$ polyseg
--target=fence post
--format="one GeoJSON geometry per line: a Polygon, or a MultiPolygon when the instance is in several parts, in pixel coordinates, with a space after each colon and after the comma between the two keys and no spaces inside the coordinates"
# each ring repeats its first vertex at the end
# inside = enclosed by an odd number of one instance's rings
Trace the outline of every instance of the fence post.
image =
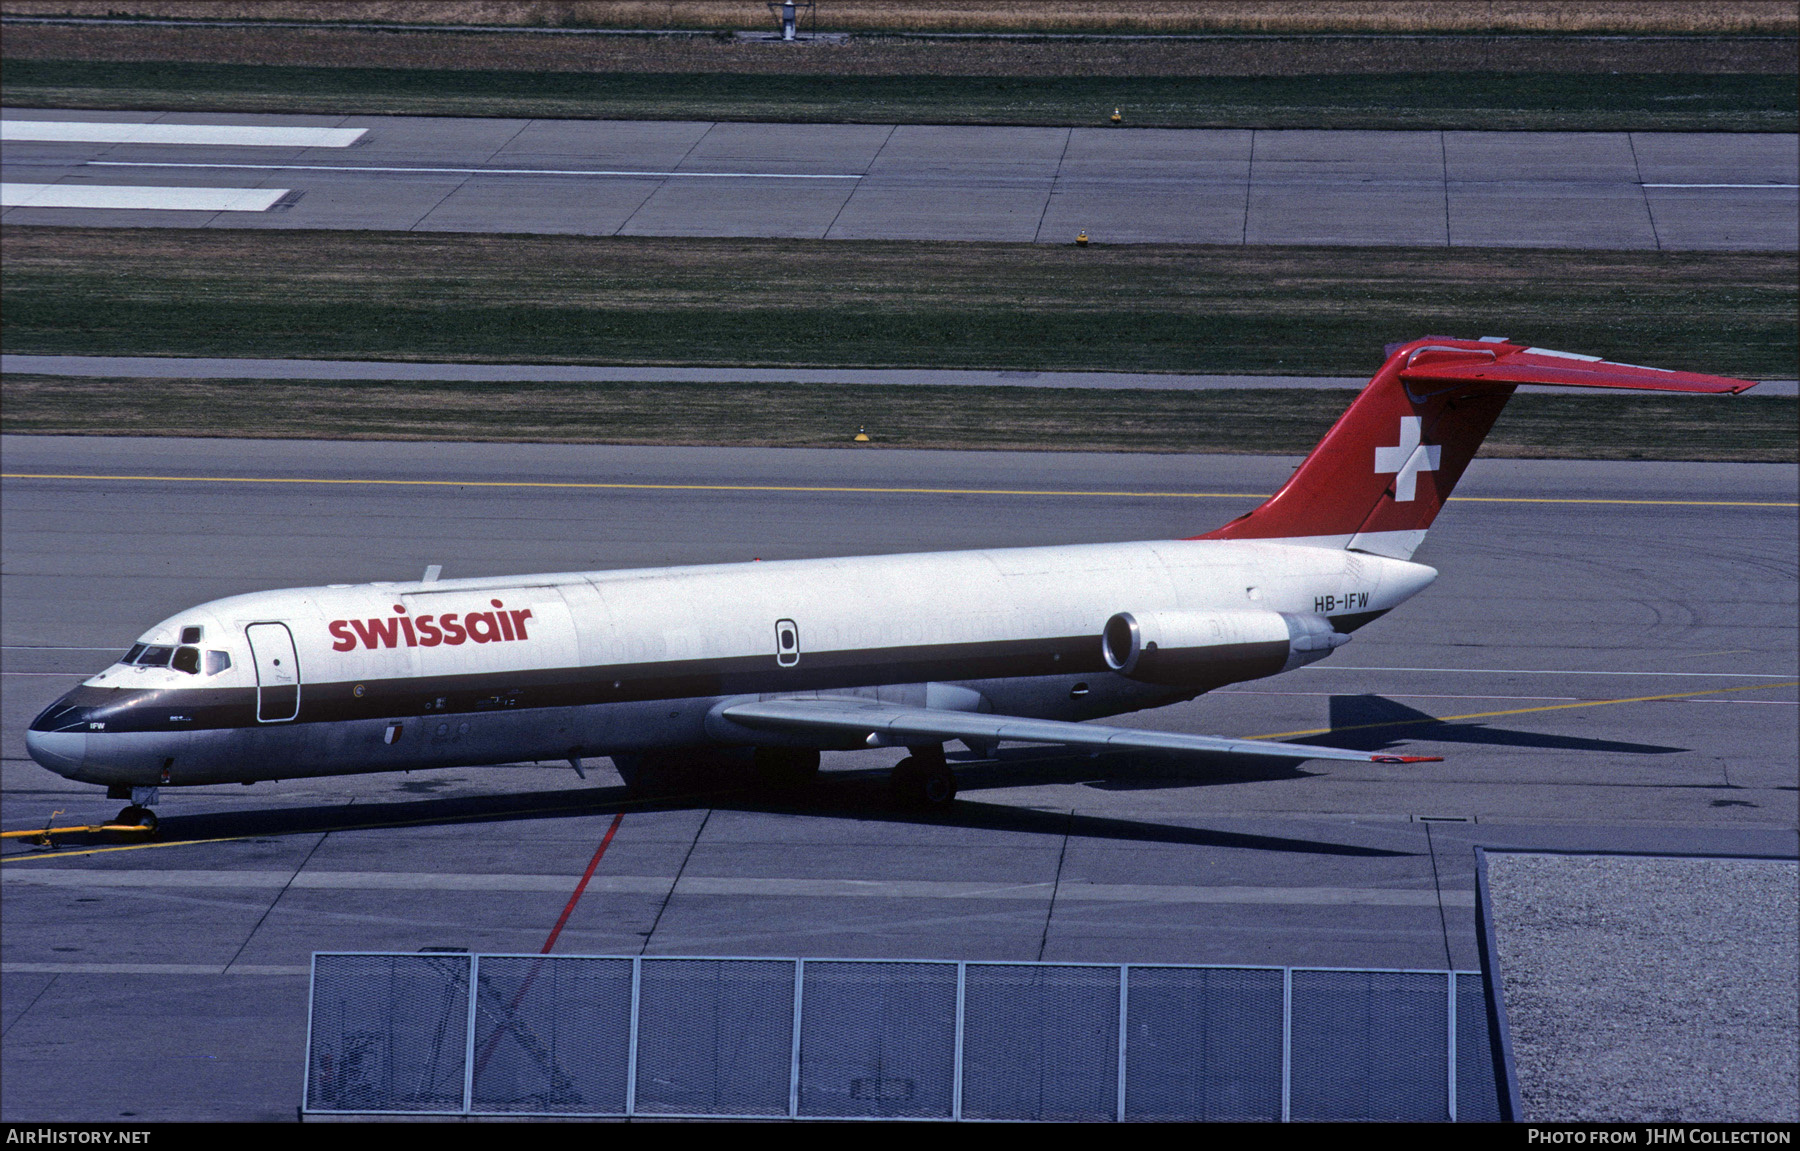
{"type": "Polygon", "coordinates": [[[303,1077],[302,1111],[311,1110],[311,1081],[314,1063],[313,1030],[316,991],[318,984],[318,952],[313,952],[309,960],[310,966],[307,1004],[305,1052],[305,1065],[303,1077]]]}
{"type": "Polygon", "coordinates": [[[794,962],[793,1012],[792,1023],[790,1081],[788,1118],[796,1118],[798,1114],[798,1100],[799,1094],[802,1020],[804,958],[797,958],[794,962]]]}
{"type": "Polygon", "coordinates": [[[964,1037],[965,1014],[966,962],[958,961],[956,965],[957,971],[952,1108],[952,1121],[961,1121],[962,1107],[964,1037]]]}
{"type": "Polygon", "coordinates": [[[1283,967],[1281,1088],[1281,1121],[1290,1122],[1290,1103],[1292,1028],[1292,968],[1283,967]]]}
{"type": "Polygon", "coordinates": [[[632,974],[630,1016],[628,1042],[628,1058],[625,1113],[628,1117],[635,1114],[635,1097],[638,1055],[642,956],[632,957],[632,974]]]}
{"type": "Polygon", "coordinates": [[[1447,1098],[1449,1122],[1457,1121],[1457,1063],[1458,1059],[1457,1032],[1457,977],[1454,969],[1446,972],[1448,985],[1448,1045],[1447,1098]]]}
{"type": "Polygon", "coordinates": [[[1118,1036],[1116,1102],[1116,1121],[1125,1122],[1125,1098],[1127,1079],[1127,1045],[1129,965],[1120,965],[1120,987],[1118,1017],[1118,1036]]]}
{"type": "Polygon", "coordinates": [[[466,1115],[471,1112],[478,1008],[479,969],[480,957],[478,954],[470,956],[468,1000],[468,1015],[465,1048],[465,1068],[463,1088],[462,1113],[466,1115]]]}

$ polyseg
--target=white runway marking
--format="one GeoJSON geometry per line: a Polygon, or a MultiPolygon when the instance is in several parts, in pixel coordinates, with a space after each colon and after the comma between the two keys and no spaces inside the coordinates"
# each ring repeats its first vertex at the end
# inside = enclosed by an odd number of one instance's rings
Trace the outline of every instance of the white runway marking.
{"type": "Polygon", "coordinates": [[[283,188],[223,188],[4,183],[0,187],[0,207],[156,210],[187,211],[235,211],[258,212],[267,210],[290,190],[283,188]]]}
{"type": "Polygon", "coordinates": [[[723,178],[801,180],[861,180],[862,174],[812,174],[633,170],[562,170],[527,168],[420,167],[403,166],[315,165],[97,161],[87,161],[84,166],[159,168],[191,168],[364,173],[388,173],[594,177],[681,178],[723,178]]]}
{"type": "MultiPolygon", "coordinates": [[[[677,896],[786,897],[840,898],[855,897],[1048,901],[1054,895],[1058,900],[1174,904],[1261,904],[1323,906],[1473,907],[1472,891],[1330,887],[1273,887],[1063,883],[1034,883],[683,876],[677,884],[672,876],[595,876],[587,891],[663,897],[674,882],[677,896]]],[[[6,885],[70,888],[227,888],[493,892],[498,893],[565,892],[576,877],[551,875],[380,872],[321,872],[185,870],[109,871],[81,869],[22,870],[10,867],[0,877],[6,885]]]]}
{"type": "Polygon", "coordinates": [[[49,963],[9,962],[0,965],[0,975],[32,974],[153,975],[161,976],[230,974],[235,975],[304,977],[310,975],[310,968],[305,966],[259,965],[233,965],[228,968],[221,964],[85,963],[49,963]]]}
{"type": "Polygon", "coordinates": [[[12,142],[52,142],[299,147],[347,147],[366,135],[367,129],[323,128],[319,127],[58,121],[0,120],[0,140],[12,142]]]}
{"type": "Polygon", "coordinates": [[[1746,184],[1724,183],[1645,183],[1640,186],[1647,188],[1727,189],[1784,189],[1789,190],[1800,188],[1798,184],[1746,184]]]}

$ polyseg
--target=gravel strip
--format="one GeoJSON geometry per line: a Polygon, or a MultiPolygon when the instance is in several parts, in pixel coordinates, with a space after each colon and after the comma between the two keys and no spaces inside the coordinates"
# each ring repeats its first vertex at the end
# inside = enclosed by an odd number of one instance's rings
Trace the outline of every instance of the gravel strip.
{"type": "Polygon", "coordinates": [[[1499,962],[1524,1113],[1527,1120],[1640,1122],[1800,1120],[1800,970],[1797,942],[1799,867],[1793,860],[1496,854],[1487,856],[1499,962]]]}

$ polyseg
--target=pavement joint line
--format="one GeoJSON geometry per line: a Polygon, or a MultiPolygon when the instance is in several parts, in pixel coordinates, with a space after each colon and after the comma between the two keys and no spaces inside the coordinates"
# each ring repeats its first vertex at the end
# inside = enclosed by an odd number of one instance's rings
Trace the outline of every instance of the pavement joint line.
{"type": "Polygon", "coordinates": [[[1800,686],[1800,680],[1783,683],[1750,685],[1629,698],[1598,700],[1452,716],[1397,720],[1337,727],[1248,736],[1244,739],[1283,739],[1301,736],[1334,734],[1348,731],[1447,723],[1469,720],[1567,709],[1681,699],[1696,696],[1800,686]]]}
{"type": "Polygon", "coordinates": [[[626,170],[567,170],[510,168],[380,166],[272,164],[253,164],[218,162],[134,162],[89,160],[83,166],[137,168],[226,169],[235,170],[446,174],[469,175],[509,175],[648,178],[729,178],[806,180],[861,180],[863,174],[807,174],[626,170]]]}
{"type": "MultiPolygon", "coordinates": [[[[1267,493],[1032,489],[1002,489],[760,484],[672,484],[559,481],[504,481],[350,478],[190,476],[50,473],[0,473],[0,479],[35,480],[88,480],[92,481],[299,484],[612,490],[961,495],[1044,497],[1228,499],[1267,499],[1267,493]]],[[[1800,508],[1800,501],[1657,500],[1606,498],[1509,497],[1450,497],[1449,502],[1613,505],[1800,508]]]]}

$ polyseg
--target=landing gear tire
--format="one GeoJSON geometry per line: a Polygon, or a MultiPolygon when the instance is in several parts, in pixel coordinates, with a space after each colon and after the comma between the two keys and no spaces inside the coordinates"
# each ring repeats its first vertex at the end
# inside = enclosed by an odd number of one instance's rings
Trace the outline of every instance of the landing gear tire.
{"type": "Polygon", "coordinates": [[[772,747],[759,747],[754,750],[754,767],[758,783],[762,789],[779,793],[790,793],[804,790],[816,781],[820,764],[820,753],[815,749],[772,747]]]}
{"type": "Polygon", "coordinates": [[[153,833],[157,830],[158,822],[156,815],[150,809],[134,805],[124,808],[113,821],[117,825],[139,827],[153,833]]]}
{"type": "Polygon", "coordinates": [[[890,794],[898,806],[936,810],[946,808],[954,801],[957,793],[957,782],[953,772],[942,762],[932,763],[916,755],[904,758],[894,767],[890,779],[890,794]]]}

